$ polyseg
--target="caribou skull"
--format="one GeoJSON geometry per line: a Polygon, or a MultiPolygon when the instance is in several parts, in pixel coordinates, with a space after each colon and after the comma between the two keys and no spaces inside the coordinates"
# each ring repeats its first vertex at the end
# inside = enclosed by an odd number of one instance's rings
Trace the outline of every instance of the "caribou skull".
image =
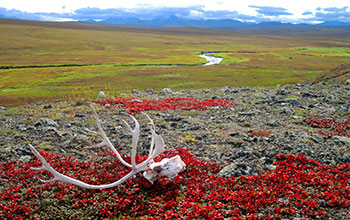
{"type": "Polygon", "coordinates": [[[132,135],[132,145],[131,164],[126,162],[115,148],[106,135],[102,128],[100,120],[93,106],[91,105],[98,128],[98,132],[92,131],[88,131],[102,136],[103,142],[86,148],[92,148],[104,146],[108,146],[116,155],[123,165],[133,169],[127,175],[115,182],[103,185],[91,185],[67,176],[53,169],[49,164],[32,145],[28,144],[34,155],[42,162],[42,167],[36,168],[30,168],[34,170],[46,170],[51,173],[54,177],[53,179],[48,181],[42,179],[41,181],[46,183],[56,181],[61,181],[79,186],[84,188],[93,189],[104,189],[114,187],[122,183],[136,174],[143,171],[143,176],[152,183],[160,176],[165,176],[172,179],[181,171],[185,168],[185,164],[178,155],[171,158],[165,158],[159,162],[154,162],[154,158],[164,151],[164,142],[161,136],[156,133],[154,124],[151,118],[147,114],[143,113],[150,122],[149,124],[151,128],[151,141],[149,154],[146,160],[139,164],[135,162],[137,142],[138,142],[140,127],[138,122],[134,117],[130,115],[135,124],[135,128],[133,130],[125,120],[122,120],[132,135]]]}

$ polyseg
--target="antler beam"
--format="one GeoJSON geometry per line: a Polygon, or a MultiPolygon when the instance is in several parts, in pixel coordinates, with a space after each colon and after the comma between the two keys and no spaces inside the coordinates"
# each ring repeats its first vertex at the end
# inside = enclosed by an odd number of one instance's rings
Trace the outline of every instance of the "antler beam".
{"type": "Polygon", "coordinates": [[[54,177],[53,179],[48,181],[42,179],[41,181],[46,183],[56,181],[62,181],[71,184],[90,189],[105,189],[114,187],[122,183],[139,172],[145,171],[143,176],[152,183],[160,176],[165,176],[169,178],[173,178],[181,171],[185,168],[185,164],[178,155],[171,158],[165,158],[161,161],[156,163],[153,159],[164,151],[164,142],[161,136],[156,133],[154,124],[150,117],[146,114],[142,113],[148,118],[151,129],[151,143],[148,158],[140,164],[136,164],[136,154],[137,144],[139,137],[140,127],[138,122],[134,117],[130,115],[135,124],[134,130],[125,120],[122,120],[132,135],[132,143],[131,164],[127,163],[112,144],[102,128],[101,122],[93,106],[91,105],[97,125],[99,131],[88,131],[102,136],[102,142],[96,145],[86,147],[88,148],[92,148],[104,146],[108,146],[116,155],[119,161],[124,165],[132,169],[127,175],[115,182],[103,185],[93,185],[74,179],[59,172],[52,168],[49,164],[32,145],[28,144],[34,155],[42,162],[42,167],[36,168],[30,168],[34,170],[46,170],[51,173],[54,177]]]}

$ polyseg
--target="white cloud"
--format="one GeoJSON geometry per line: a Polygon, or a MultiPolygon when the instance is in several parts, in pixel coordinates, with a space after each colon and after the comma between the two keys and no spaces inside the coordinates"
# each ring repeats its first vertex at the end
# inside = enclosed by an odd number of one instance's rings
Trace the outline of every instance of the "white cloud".
{"type": "Polygon", "coordinates": [[[203,12],[202,12],[195,10],[190,10],[190,15],[192,16],[199,17],[203,15],[203,12]]]}
{"type": "MultiPolygon", "coordinates": [[[[238,0],[153,0],[66,0],[0,0],[0,7],[5,8],[9,10],[14,9],[25,12],[34,13],[46,13],[73,14],[76,10],[85,8],[114,9],[122,9],[130,12],[145,9],[149,11],[164,8],[186,8],[190,11],[189,16],[201,18],[208,16],[214,18],[219,18],[221,11],[223,18],[232,18],[233,14],[237,14],[246,16],[246,21],[251,19],[248,17],[254,16],[268,20],[278,20],[292,22],[297,22],[310,19],[310,23],[317,11],[317,7],[323,9],[332,7],[337,8],[349,7],[345,11],[350,13],[350,0],[248,0],[244,1],[238,0]],[[279,11],[284,13],[278,14],[279,11]],[[231,16],[228,12],[232,12],[231,16]],[[309,14],[305,13],[310,12],[309,14]]],[[[244,20],[244,18],[236,16],[232,19],[244,20]]],[[[65,20],[70,18],[61,18],[65,20]]]]}
{"type": "Polygon", "coordinates": [[[331,7],[339,7],[350,6],[349,0],[283,0],[285,1],[277,0],[245,0],[247,1],[234,0],[171,0],[163,1],[165,0],[98,0],[100,1],[92,0],[0,0],[0,7],[4,7],[8,9],[16,9],[28,12],[55,12],[57,13],[70,12],[80,8],[89,7],[95,7],[103,9],[110,8],[125,8],[129,9],[137,7],[145,7],[149,8],[162,7],[185,7],[197,5],[203,5],[205,10],[211,11],[222,10],[237,11],[244,14],[251,15],[256,15],[255,10],[249,7],[249,5],[263,6],[280,7],[285,8],[290,12],[294,14],[300,15],[307,10],[314,10],[318,7],[324,8],[331,7]]]}

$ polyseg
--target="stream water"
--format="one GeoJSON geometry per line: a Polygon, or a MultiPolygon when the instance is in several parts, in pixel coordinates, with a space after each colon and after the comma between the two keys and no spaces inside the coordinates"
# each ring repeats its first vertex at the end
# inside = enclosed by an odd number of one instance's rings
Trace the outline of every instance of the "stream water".
{"type": "Polygon", "coordinates": [[[205,66],[212,65],[222,63],[220,62],[224,59],[221,57],[216,57],[215,58],[214,53],[210,53],[211,52],[207,53],[203,53],[199,55],[198,56],[202,57],[206,59],[207,59],[208,62],[202,65],[205,66]]]}

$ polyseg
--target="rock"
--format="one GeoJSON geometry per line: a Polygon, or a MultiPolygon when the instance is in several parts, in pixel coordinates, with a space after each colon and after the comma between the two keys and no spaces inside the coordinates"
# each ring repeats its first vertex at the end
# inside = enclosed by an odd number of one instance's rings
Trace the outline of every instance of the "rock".
{"type": "Polygon", "coordinates": [[[295,111],[291,108],[284,107],[286,108],[281,108],[279,111],[280,114],[293,114],[294,112],[295,111]]]}
{"type": "Polygon", "coordinates": [[[224,86],[220,88],[217,90],[220,92],[230,92],[230,87],[228,86],[224,86]]]}
{"type": "Polygon", "coordinates": [[[242,163],[238,163],[236,164],[231,164],[227,166],[225,166],[222,170],[221,169],[217,175],[220,177],[226,177],[228,178],[233,176],[236,177],[247,175],[251,175],[252,173],[252,168],[247,165],[248,164],[242,163]]]}
{"type": "Polygon", "coordinates": [[[155,94],[155,91],[152,89],[146,89],[145,92],[151,95],[155,94]]]}
{"type": "Polygon", "coordinates": [[[310,139],[316,142],[317,143],[322,143],[324,140],[323,136],[319,134],[312,134],[310,137],[310,139]]]}
{"type": "Polygon", "coordinates": [[[268,125],[272,127],[277,127],[281,125],[278,121],[275,120],[271,120],[267,122],[267,126],[268,125]]]}
{"type": "Polygon", "coordinates": [[[237,113],[241,116],[251,116],[255,114],[252,112],[239,112],[237,113]]]}
{"type": "Polygon", "coordinates": [[[350,84],[350,79],[347,79],[344,84],[347,86],[349,86],[350,84]]]}
{"type": "Polygon", "coordinates": [[[332,140],[337,143],[340,143],[347,146],[350,146],[350,138],[341,136],[332,136],[331,139],[332,140]]]}
{"type": "Polygon", "coordinates": [[[45,118],[42,118],[38,120],[35,125],[37,128],[37,126],[46,127],[52,127],[57,128],[59,127],[57,123],[54,120],[45,118]]]}
{"type": "Polygon", "coordinates": [[[58,131],[55,127],[45,127],[43,130],[44,132],[48,134],[48,133],[58,135],[56,136],[63,137],[58,131]]]}
{"type": "Polygon", "coordinates": [[[165,119],[165,121],[172,122],[178,122],[184,119],[183,118],[183,117],[169,116],[168,115],[165,119]]]}
{"type": "Polygon", "coordinates": [[[243,87],[242,89],[241,87],[241,92],[254,92],[255,90],[251,88],[247,87],[243,87]]]}
{"type": "Polygon", "coordinates": [[[344,101],[340,99],[337,95],[335,95],[329,94],[331,95],[327,95],[324,99],[325,102],[336,104],[343,104],[344,102],[344,101]]]}
{"type": "Polygon", "coordinates": [[[350,153],[345,153],[342,158],[342,162],[345,163],[350,163],[350,153]]]}
{"type": "Polygon", "coordinates": [[[283,102],[288,103],[292,105],[294,105],[298,103],[298,98],[287,98],[283,100],[283,102]]]}
{"type": "Polygon", "coordinates": [[[281,89],[277,91],[276,94],[276,95],[280,95],[284,96],[290,93],[291,92],[289,92],[284,89],[281,89]]]}
{"type": "Polygon", "coordinates": [[[229,133],[229,136],[233,137],[238,136],[242,135],[241,134],[240,132],[232,132],[234,133],[229,133]]]}
{"type": "Polygon", "coordinates": [[[234,88],[229,91],[232,93],[239,93],[240,92],[238,88],[234,88]]]}
{"type": "Polygon", "coordinates": [[[309,92],[304,92],[302,95],[302,97],[308,97],[315,98],[319,97],[319,95],[311,91],[309,92]]]}
{"type": "Polygon", "coordinates": [[[25,131],[28,129],[24,126],[26,125],[20,124],[19,124],[15,127],[19,130],[21,131],[25,131]]]}
{"type": "Polygon", "coordinates": [[[100,91],[97,97],[97,99],[105,99],[106,97],[105,93],[102,91],[100,91]]]}
{"type": "Polygon", "coordinates": [[[209,94],[213,92],[211,90],[207,90],[206,89],[202,90],[203,95],[204,94],[209,94]]]}
{"type": "Polygon", "coordinates": [[[219,96],[214,96],[210,99],[214,100],[218,100],[223,99],[219,96]]]}
{"type": "Polygon", "coordinates": [[[163,96],[175,93],[175,91],[169,88],[164,88],[159,92],[160,93],[158,94],[163,96]]]}
{"type": "Polygon", "coordinates": [[[0,106],[0,111],[7,111],[8,109],[6,107],[2,106],[0,106]]]}
{"type": "Polygon", "coordinates": [[[52,107],[52,105],[50,104],[48,104],[44,106],[43,109],[51,109],[52,107]]]}
{"type": "Polygon", "coordinates": [[[143,93],[135,89],[132,89],[131,94],[135,96],[140,95],[143,93]]]}
{"type": "Polygon", "coordinates": [[[23,148],[19,148],[15,149],[16,154],[20,156],[27,156],[31,155],[31,153],[29,149],[30,148],[25,147],[23,148]]]}
{"type": "Polygon", "coordinates": [[[27,155],[28,156],[24,156],[20,157],[19,161],[23,163],[27,163],[32,160],[32,157],[27,155]]]}

